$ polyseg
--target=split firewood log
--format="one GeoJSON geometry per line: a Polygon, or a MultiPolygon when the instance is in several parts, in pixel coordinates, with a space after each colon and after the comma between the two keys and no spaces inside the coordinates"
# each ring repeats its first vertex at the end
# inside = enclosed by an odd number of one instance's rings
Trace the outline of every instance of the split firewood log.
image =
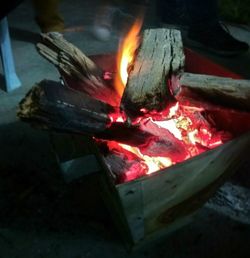
{"type": "Polygon", "coordinates": [[[47,80],[43,80],[31,88],[31,89],[21,101],[18,108],[17,114],[20,119],[40,128],[57,130],[63,132],[67,132],[84,134],[92,134],[103,131],[112,124],[109,114],[116,112],[115,108],[106,103],[96,100],[81,92],[79,92],[63,86],[61,83],[47,80]]]}
{"type": "Polygon", "coordinates": [[[146,174],[147,170],[147,167],[143,160],[133,153],[121,148],[119,145],[112,142],[112,143],[109,144],[115,144],[115,145],[111,147],[109,145],[109,152],[105,151],[105,146],[99,145],[100,150],[101,149],[105,163],[109,168],[111,177],[113,178],[116,183],[122,183],[131,180],[135,179],[146,174]]]}
{"type": "Polygon", "coordinates": [[[184,72],[185,60],[181,35],[179,31],[168,29],[150,29],[144,31],[137,55],[130,69],[128,77],[128,81],[122,97],[121,106],[129,117],[134,118],[153,111],[161,111],[170,103],[173,98],[179,100],[183,97],[187,99],[185,95],[190,92],[188,95],[203,99],[213,103],[227,106],[233,108],[250,111],[250,80],[239,80],[216,76],[197,74],[193,74],[184,72]]]}
{"type": "Polygon", "coordinates": [[[180,31],[167,29],[148,29],[143,32],[141,43],[137,52],[134,63],[130,69],[129,75],[126,87],[122,97],[121,106],[130,117],[136,117],[148,111],[160,111],[164,109],[172,97],[167,86],[167,80],[170,79],[173,74],[178,74],[183,72],[185,57],[183,51],[183,46],[180,31]]]}
{"type": "Polygon", "coordinates": [[[78,48],[74,45],[66,40],[64,37],[59,34],[55,34],[51,33],[52,34],[41,34],[42,39],[43,40],[36,45],[39,53],[47,59],[61,70],[66,74],[84,81],[88,77],[92,76],[101,77],[102,75],[102,70],[88,57],[78,48]]]}
{"type": "Polygon", "coordinates": [[[189,101],[194,104],[197,101],[201,102],[204,100],[214,104],[221,105],[246,111],[250,111],[250,80],[236,79],[222,77],[209,75],[205,75],[189,73],[184,73],[178,78],[176,77],[172,77],[171,90],[176,99],[179,101],[185,100],[186,104],[189,101]]]}
{"type": "Polygon", "coordinates": [[[41,34],[42,40],[36,46],[39,53],[50,62],[56,66],[60,73],[66,85],[76,90],[81,91],[93,97],[102,101],[110,104],[114,106],[118,106],[120,99],[114,89],[113,85],[111,85],[104,80],[104,71],[99,67],[77,47],[68,41],[60,35],[54,34],[41,34]]]}

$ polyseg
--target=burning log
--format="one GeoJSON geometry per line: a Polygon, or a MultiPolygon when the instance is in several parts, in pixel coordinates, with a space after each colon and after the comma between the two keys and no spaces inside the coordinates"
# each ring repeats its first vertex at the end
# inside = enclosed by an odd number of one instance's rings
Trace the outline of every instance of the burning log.
{"type": "Polygon", "coordinates": [[[122,147],[124,151],[127,147],[131,153],[136,152],[134,148],[138,149],[140,153],[137,153],[142,156],[146,155],[154,157],[168,157],[176,161],[180,161],[184,159],[188,156],[188,154],[182,141],[179,140],[172,135],[168,130],[160,128],[152,122],[147,121],[138,126],[134,126],[124,123],[114,123],[103,131],[94,134],[94,136],[98,139],[118,142],[122,147]]]}
{"type": "Polygon", "coordinates": [[[56,66],[62,76],[65,83],[70,87],[76,90],[81,91],[87,94],[92,97],[95,96],[95,98],[108,103],[111,105],[118,106],[119,102],[119,98],[113,88],[104,79],[104,72],[88,57],[78,48],[59,35],[47,34],[42,34],[42,42],[37,44],[37,49],[40,54],[50,62],[56,66]],[[105,90],[100,90],[105,88],[105,90]]]}
{"type": "Polygon", "coordinates": [[[18,116],[23,120],[42,128],[46,129],[50,128],[64,132],[79,133],[96,133],[105,130],[111,122],[109,114],[114,112],[116,110],[111,106],[94,99],[83,93],[75,91],[62,85],[57,82],[46,80],[44,80],[36,85],[29,91],[24,99],[19,104],[18,116]]]}
{"type": "Polygon", "coordinates": [[[129,75],[128,80],[122,99],[121,106],[129,116],[133,117],[134,116],[142,115],[142,110],[150,111],[154,110],[159,111],[163,110],[172,98],[166,85],[167,80],[174,74],[178,74],[183,71],[184,63],[184,57],[182,41],[180,32],[176,30],[162,29],[149,29],[144,31],[141,44],[129,75]]]}
{"type": "MultiPolygon", "coordinates": [[[[154,132],[145,130],[137,125],[136,127],[125,122],[117,122],[113,121],[113,114],[118,114],[118,110],[110,105],[89,97],[88,95],[73,90],[64,86],[57,82],[45,80],[34,86],[30,91],[29,91],[24,99],[20,102],[17,114],[21,119],[43,129],[50,129],[63,132],[82,134],[88,134],[104,140],[115,140],[121,143],[133,146],[147,146],[153,142],[156,144],[159,140],[162,147],[174,149],[175,144],[166,140],[164,141],[157,138],[154,132]]],[[[182,149],[179,145],[178,149],[182,149]]]]}
{"type": "Polygon", "coordinates": [[[210,102],[216,104],[224,105],[229,107],[234,108],[242,109],[248,111],[250,110],[250,80],[246,80],[234,79],[216,76],[206,75],[187,73],[183,73],[179,79],[172,80],[172,91],[174,95],[177,100],[182,101],[182,99],[193,99],[193,100],[201,98],[210,102]]]}
{"type": "Polygon", "coordinates": [[[134,138],[132,134],[132,139],[125,141],[122,143],[115,141],[105,141],[99,140],[98,143],[99,148],[101,148],[112,175],[116,183],[126,182],[137,178],[149,173],[155,172],[157,170],[184,160],[190,156],[183,142],[177,139],[167,130],[160,129],[150,121],[144,123],[144,124],[140,131],[144,134],[143,142],[136,144],[133,140],[134,138]]]}
{"type": "Polygon", "coordinates": [[[129,181],[137,178],[141,176],[146,175],[145,174],[147,170],[147,165],[135,154],[128,151],[124,150],[121,151],[121,148],[117,143],[113,142],[109,142],[108,144],[112,151],[108,151],[104,157],[105,161],[105,162],[110,169],[112,178],[116,183],[120,183],[129,181]]]}
{"type": "MultiPolygon", "coordinates": [[[[215,76],[186,73],[183,72],[184,62],[184,57],[182,41],[180,32],[176,30],[162,29],[149,29],[144,32],[141,43],[133,64],[130,64],[128,81],[122,97],[121,108],[132,118],[142,115],[149,111],[162,111],[174,98],[180,101],[183,99],[193,98],[194,102],[199,98],[206,99],[211,102],[217,104],[223,104],[229,107],[250,110],[250,100],[249,80],[237,80],[215,76]],[[172,88],[169,89],[166,82],[172,80],[172,88]]],[[[120,97],[114,89],[114,85],[104,78],[106,74],[97,65],[80,50],[61,36],[41,34],[43,41],[37,44],[37,48],[40,54],[55,65],[58,69],[62,76],[66,85],[76,90],[84,92],[90,96],[114,106],[119,106],[120,102],[120,97]]]]}

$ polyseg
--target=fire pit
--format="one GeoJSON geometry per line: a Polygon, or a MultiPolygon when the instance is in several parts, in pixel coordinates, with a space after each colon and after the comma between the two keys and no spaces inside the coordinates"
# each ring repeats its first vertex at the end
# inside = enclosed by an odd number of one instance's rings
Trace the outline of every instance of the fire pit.
{"type": "MultiPolygon", "coordinates": [[[[194,158],[190,156],[180,160],[174,164],[170,162],[166,164],[166,168],[159,168],[152,174],[139,169],[123,171],[129,168],[125,162],[118,166],[118,172],[116,165],[116,160],[112,160],[113,150],[117,147],[116,152],[125,154],[130,147],[122,145],[118,146],[113,142],[108,142],[109,149],[104,150],[100,141],[96,141],[99,160],[106,173],[102,174],[102,190],[114,220],[118,222],[121,233],[130,244],[134,245],[172,231],[190,221],[194,212],[204,204],[214,193],[237,169],[248,157],[248,150],[250,142],[250,113],[213,105],[209,103],[206,117],[210,117],[211,124],[206,121],[207,130],[204,135],[206,147],[199,144],[197,148],[192,149],[194,158]],[[114,175],[117,171],[118,177],[114,175]],[[208,135],[210,129],[211,136],[208,135]]],[[[185,49],[187,71],[219,75],[239,79],[238,75],[231,72],[192,51],[185,49]]],[[[91,57],[101,68],[113,71],[115,64],[115,55],[100,55],[91,57]]],[[[189,112],[205,112],[198,109],[189,112]]],[[[174,111],[178,110],[178,106],[174,105],[174,111]]],[[[165,134],[157,128],[160,134],[165,134]]],[[[139,157],[135,155],[133,160],[139,157]]],[[[200,107],[197,100],[196,105],[200,107]]],[[[150,125],[152,122],[147,120],[150,125]]]]}
{"type": "MultiPolygon", "coordinates": [[[[118,87],[125,82],[122,73],[117,73],[116,55],[103,55],[87,57],[64,39],[44,38],[47,43],[38,45],[39,51],[59,68],[64,84],[44,80],[34,87],[20,103],[18,114],[21,119],[42,128],[80,134],[90,135],[91,145],[95,145],[95,153],[103,169],[100,178],[104,199],[127,242],[133,245],[180,226],[200,207],[204,204],[218,188],[247,158],[246,152],[250,144],[249,85],[249,81],[244,80],[188,50],[184,54],[179,31],[161,31],[146,31],[139,51],[137,42],[135,46],[137,59],[128,61],[126,67],[125,90],[118,87]],[[165,45],[151,48],[163,40],[165,45]],[[235,79],[217,77],[213,75],[231,77],[235,79]],[[206,72],[200,71],[205,67],[210,67],[206,72]],[[152,79],[149,75],[149,71],[153,71],[152,79]],[[52,45],[51,50],[46,48],[52,45]],[[237,87],[241,90],[239,94],[237,87]]],[[[138,33],[138,28],[133,28],[132,35],[138,33]]],[[[125,70],[120,61],[120,66],[119,71],[125,70]]]]}

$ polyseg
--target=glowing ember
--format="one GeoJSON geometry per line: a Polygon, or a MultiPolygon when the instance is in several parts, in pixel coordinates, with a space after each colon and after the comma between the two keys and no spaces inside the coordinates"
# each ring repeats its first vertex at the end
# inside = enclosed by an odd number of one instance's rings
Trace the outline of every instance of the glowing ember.
{"type": "Polygon", "coordinates": [[[138,36],[141,29],[143,20],[141,19],[137,19],[125,38],[124,39],[120,45],[117,58],[117,69],[118,73],[116,74],[115,83],[116,90],[121,98],[122,95],[127,82],[128,74],[128,70],[129,66],[133,61],[135,54],[136,49],[138,48],[139,42],[139,36],[138,36]]]}
{"type": "Polygon", "coordinates": [[[146,174],[150,174],[159,170],[160,169],[171,166],[172,164],[171,160],[169,158],[159,157],[150,157],[141,153],[139,148],[128,146],[130,145],[123,144],[119,144],[121,147],[135,154],[144,161],[147,166],[147,169],[146,174]]]}
{"type": "Polygon", "coordinates": [[[112,155],[118,155],[122,160],[117,173],[118,174],[122,173],[121,177],[118,176],[117,182],[120,183],[132,180],[144,175],[153,173],[162,169],[183,161],[210,149],[215,148],[231,138],[231,136],[228,132],[218,131],[203,117],[202,112],[205,110],[180,105],[177,103],[168,110],[162,112],[161,120],[158,120],[159,114],[155,117],[141,117],[138,125],[142,132],[148,132],[152,137],[148,138],[146,143],[136,146],[132,146],[125,144],[112,141],[105,141],[112,155]]]}
{"type": "MultiPolygon", "coordinates": [[[[136,137],[129,135],[125,135],[130,145],[119,142],[98,140],[100,142],[105,144],[109,152],[104,158],[115,178],[117,183],[121,183],[133,180],[143,175],[150,174],[200,154],[205,151],[216,147],[222,144],[224,139],[230,139],[231,136],[227,133],[218,131],[203,117],[202,113],[204,110],[200,108],[180,105],[178,102],[171,106],[161,112],[151,113],[151,117],[148,117],[147,110],[143,108],[140,110],[143,115],[132,122],[138,126],[139,133],[136,137]],[[143,138],[142,143],[134,144],[133,139],[143,138]],[[132,140],[128,137],[132,137],[132,140]]],[[[115,88],[121,98],[127,82],[129,69],[135,56],[135,52],[140,42],[138,37],[142,24],[142,19],[138,19],[134,24],[120,46],[117,59],[117,71],[115,79],[115,88]]],[[[126,123],[127,121],[125,114],[121,114],[119,110],[110,116],[111,123],[126,123]]]]}

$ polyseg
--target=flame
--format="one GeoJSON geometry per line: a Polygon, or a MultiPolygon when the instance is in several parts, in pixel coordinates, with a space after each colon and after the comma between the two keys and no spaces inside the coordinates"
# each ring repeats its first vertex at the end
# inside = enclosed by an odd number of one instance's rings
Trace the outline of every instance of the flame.
{"type": "Polygon", "coordinates": [[[115,78],[115,86],[116,90],[120,97],[122,97],[123,92],[127,82],[128,76],[128,71],[129,65],[131,65],[134,59],[136,49],[137,49],[140,42],[139,35],[142,26],[143,20],[142,18],[138,18],[133,25],[128,33],[120,44],[117,59],[117,71],[118,71],[115,78]]]}

